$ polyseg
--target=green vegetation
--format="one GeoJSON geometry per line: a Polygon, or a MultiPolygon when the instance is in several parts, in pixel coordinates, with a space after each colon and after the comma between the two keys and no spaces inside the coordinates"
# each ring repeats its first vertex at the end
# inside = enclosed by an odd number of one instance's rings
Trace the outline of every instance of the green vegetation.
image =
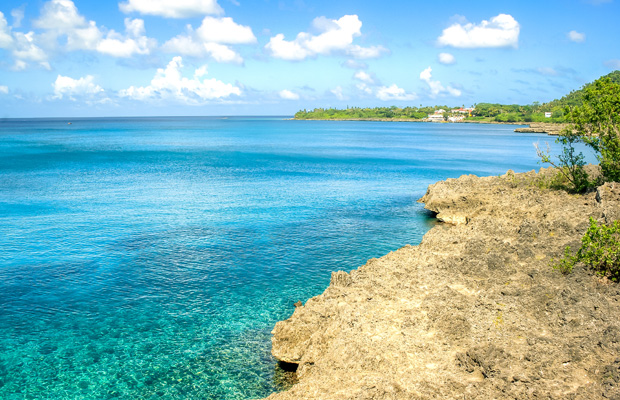
{"type": "Polygon", "coordinates": [[[578,262],[582,262],[588,267],[595,271],[598,275],[607,277],[616,282],[620,277],[620,221],[616,220],[611,225],[599,224],[592,218],[590,218],[590,226],[586,233],[581,240],[582,244],[575,256],[571,255],[570,245],[565,248],[564,257],[554,264],[552,268],[560,270],[564,274],[571,273],[574,267],[578,262]]]}
{"type": "MultiPolygon", "coordinates": [[[[530,105],[506,105],[494,103],[476,103],[471,117],[468,116],[466,120],[474,122],[497,122],[530,123],[534,122],[561,123],[570,122],[567,113],[567,107],[572,108],[582,106],[587,89],[594,83],[585,85],[582,89],[574,91],[563,97],[544,104],[535,102],[530,105]],[[545,113],[551,112],[551,118],[546,118],[545,113]]],[[[374,120],[422,120],[437,110],[443,109],[447,112],[443,114],[446,120],[451,110],[462,106],[451,107],[445,106],[420,107],[408,107],[400,108],[395,106],[389,107],[364,108],[354,107],[343,109],[328,108],[330,109],[317,108],[313,110],[303,110],[295,113],[295,119],[305,120],[309,119],[330,120],[367,119],[374,120]]],[[[620,71],[615,71],[605,76],[615,83],[620,84],[620,71]]]]}
{"type": "Polygon", "coordinates": [[[395,106],[390,107],[363,108],[355,107],[349,108],[343,110],[332,108],[327,109],[319,108],[310,111],[306,110],[299,111],[295,115],[295,119],[305,120],[308,119],[331,120],[364,119],[420,120],[426,118],[428,114],[440,109],[450,109],[446,106],[424,107],[420,106],[420,108],[412,107],[399,108],[395,106]]]}
{"type": "Polygon", "coordinates": [[[543,162],[555,166],[569,183],[566,189],[573,192],[584,192],[603,182],[612,181],[620,181],[620,83],[614,82],[610,76],[605,76],[584,87],[580,93],[581,105],[565,108],[565,113],[571,125],[560,133],[557,142],[562,144],[563,150],[556,163],[552,160],[548,148],[545,152],[537,148],[537,152],[543,162]],[[573,145],[579,142],[584,143],[594,150],[601,167],[602,177],[592,181],[584,169],[585,161],[582,153],[577,153],[573,145]]]}
{"type": "Polygon", "coordinates": [[[596,152],[604,181],[620,181],[620,83],[612,81],[609,77],[604,77],[585,88],[583,95],[583,105],[568,109],[570,120],[574,125],[567,130],[566,136],[575,135],[596,152]]]}
{"type": "MultiPolygon", "coordinates": [[[[574,91],[572,91],[558,100],[557,99],[545,104],[545,107],[549,109],[560,107],[560,108],[581,106],[583,103],[583,97],[585,90],[589,87],[595,83],[588,83],[581,89],[574,91]]],[[[600,78],[608,78],[614,83],[620,84],[620,71],[614,71],[600,78]]]]}

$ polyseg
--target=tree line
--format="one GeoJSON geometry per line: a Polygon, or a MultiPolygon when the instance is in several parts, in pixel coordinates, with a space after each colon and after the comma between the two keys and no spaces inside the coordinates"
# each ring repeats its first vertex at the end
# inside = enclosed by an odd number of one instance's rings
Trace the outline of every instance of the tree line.
{"type": "MultiPolygon", "coordinates": [[[[581,106],[583,102],[584,92],[594,83],[590,83],[578,90],[572,91],[564,97],[545,103],[534,102],[528,105],[489,103],[480,103],[474,104],[471,116],[467,115],[466,119],[471,121],[492,122],[521,122],[525,123],[538,122],[567,123],[571,121],[566,110],[571,108],[581,106]],[[552,114],[547,118],[547,113],[552,114]]],[[[329,108],[316,108],[312,110],[301,110],[295,114],[295,119],[305,120],[310,119],[329,120],[366,119],[421,120],[441,109],[445,110],[444,119],[452,115],[451,110],[461,108],[464,104],[451,107],[446,105],[426,106],[419,105],[419,107],[411,106],[401,108],[396,106],[367,108],[357,107],[349,107],[345,109],[329,108]]],[[[615,71],[603,77],[608,79],[613,83],[620,83],[620,71],[615,71]]]]}

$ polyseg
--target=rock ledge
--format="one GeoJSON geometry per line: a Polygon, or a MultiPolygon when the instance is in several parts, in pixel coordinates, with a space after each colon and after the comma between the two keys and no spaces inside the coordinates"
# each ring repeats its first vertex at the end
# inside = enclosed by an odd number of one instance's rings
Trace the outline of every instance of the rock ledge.
{"type": "Polygon", "coordinates": [[[508,174],[498,177],[465,176],[432,184],[421,201],[448,224],[439,224],[425,235],[420,245],[403,247],[350,272],[334,272],[329,286],[324,293],[297,307],[289,320],[278,322],[273,331],[273,355],[282,362],[298,364],[298,382],[288,391],[273,394],[268,399],[434,399],[439,398],[528,399],[579,399],[620,398],[620,285],[596,277],[578,266],[572,275],[564,276],[549,267],[551,257],[559,257],[567,244],[576,249],[591,217],[607,222],[620,217],[620,184],[606,184],[595,193],[579,196],[537,188],[538,182],[552,171],[542,169],[540,173],[508,174]]]}

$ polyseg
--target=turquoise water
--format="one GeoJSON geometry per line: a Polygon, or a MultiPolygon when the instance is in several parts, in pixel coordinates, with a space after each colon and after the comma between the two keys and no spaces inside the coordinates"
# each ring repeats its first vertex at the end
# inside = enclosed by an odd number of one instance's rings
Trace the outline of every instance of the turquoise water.
{"type": "Polygon", "coordinates": [[[65,120],[2,120],[0,128],[0,399],[119,399],[152,398],[248,399],[265,396],[278,389],[274,381],[275,362],[270,353],[270,332],[276,321],[289,317],[296,302],[321,293],[329,283],[330,271],[351,269],[406,244],[417,244],[433,222],[416,201],[430,183],[463,174],[498,175],[510,168],[520,172],[539,167],[532,142],[549,140],[545,135],[512,133],[513,126],[489,125],[353,122],[289,121],[279,118],[153,118],[145,119],[77,119],[69,126],[65,120]]]}

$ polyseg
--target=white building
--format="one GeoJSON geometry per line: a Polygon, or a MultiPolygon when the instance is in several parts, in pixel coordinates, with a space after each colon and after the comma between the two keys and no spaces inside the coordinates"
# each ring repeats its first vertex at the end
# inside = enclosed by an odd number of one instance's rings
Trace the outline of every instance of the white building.
{"type": "Polygon", "coordinates": [[[431,122],[443,122],[444,120],[444,118],[442,114],[438,114],[436,111],[434,114],[428,114],[428,116],[427,120],[431,122]]]}
{"type": "Polygon", "coordinates": [[[451,112],[454,113],[467,114],[471,114],[472,111],[474,111],[474,108],[460,108],[458,109],[452,109],[451,112]]]}

